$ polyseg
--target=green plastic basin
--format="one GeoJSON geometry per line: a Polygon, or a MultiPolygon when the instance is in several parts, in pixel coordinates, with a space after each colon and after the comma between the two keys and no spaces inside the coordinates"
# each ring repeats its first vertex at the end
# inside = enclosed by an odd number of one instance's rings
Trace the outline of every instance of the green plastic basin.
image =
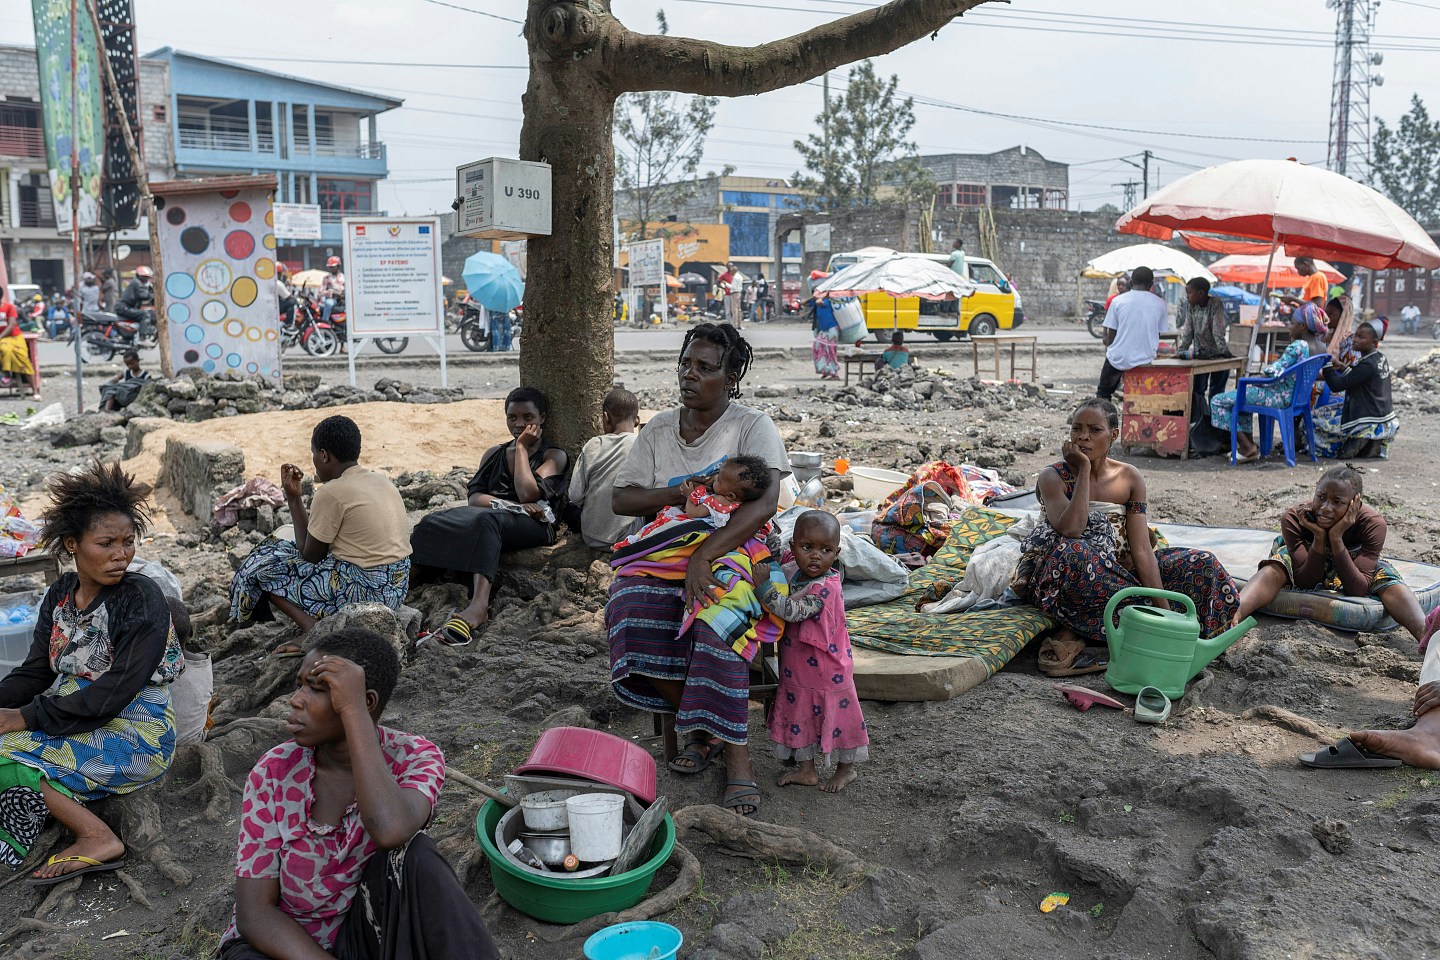
{"type": "Polygon", "coordinates": [[[505,810],[493,800],[487,800],[479,811],[476,824],[478,842],[489,862],[492,882],[497,892],[510,906],[538,920],[560,924],[573,924],[608,912],[625,910],[640,902],[647,895],[656,873],[670,858],[675,842],[675,830],[672,818],[668,813],[652,841],[649,860],[622,875],[579,879],[548,878],[527,873],[515,867],[494,844],[494,832],[505,810]]]}

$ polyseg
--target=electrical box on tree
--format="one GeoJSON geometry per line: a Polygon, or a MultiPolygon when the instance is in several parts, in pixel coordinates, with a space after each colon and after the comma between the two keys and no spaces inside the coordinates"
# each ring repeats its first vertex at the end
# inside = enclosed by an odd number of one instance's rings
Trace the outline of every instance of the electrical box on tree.
{"type": "Polygon", "coordinates": [[[457,235],[480,239],[519,239],[532,236],[549,236],[552,231],[552,202],[551,169],[547,163],[498,158],[491,158],[457,167],[456,189],[457,235]]]}

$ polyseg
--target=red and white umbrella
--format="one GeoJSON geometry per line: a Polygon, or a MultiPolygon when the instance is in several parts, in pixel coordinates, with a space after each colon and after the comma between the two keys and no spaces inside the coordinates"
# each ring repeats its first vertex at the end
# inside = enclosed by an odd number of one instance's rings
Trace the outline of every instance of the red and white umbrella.
{"type": "MultiPolygon", "coordinates": [[[[1286,247],[1276,251],[1275,259],[1272,264],[1267,253],[1253,254],[1234,254],[1223,257],[1209,265],[1210,273],[1227,283],[1245,283],[1258,284],[1266,281],[1268,268],[1268,289],[1303,287],[1305,280],[1295,269],[1293,263],[1294,256],[1286,247]]],[[[1314,263],[1316,272],[1321,273],[1332,283],[1341,283],[1345,278],[1333,265],[1323,259],[1316,259],[1314,263]]]]}
{"type": "Polygon", "coordinates": [[[1117,231],[1167,241],[1178,229],[1193,230],[1284,245],[1291,256],[1316,256],[1377,269],[1419,267],[1430,269],[1440,267],[1440,249],[1408,213],[1373,189],[1334,172],[1288,160],[1249,160],[1227,163],[1193,173],[1157,191],[1117,221],[1117,231]]]}

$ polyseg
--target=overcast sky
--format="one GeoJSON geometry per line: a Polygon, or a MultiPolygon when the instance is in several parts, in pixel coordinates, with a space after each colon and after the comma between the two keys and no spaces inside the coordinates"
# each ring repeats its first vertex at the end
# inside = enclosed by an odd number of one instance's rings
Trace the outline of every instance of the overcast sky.
{"type": "MultiPolygon", "coordinates": [[[[915,137],[922,153],[987,152],[1023,144],[1071,165],[1071,207],[1085,209],[1121,199],[1118,183],[1139,175],[1119,158],[1149,148],[1160,158],[1151,169],[1165,184],[1193,168],[1230,159],[1291,156],[1325,162],[1336,15],[1319,0],[1088,0],[1016,0],[987,6],[942,30],[937,41],[922,40],[876,61],[882,74],[899,74],[901,90],[919,99],[915,137]]],[[[380,188],[380,205],[392,215],[449,209],[455,165],[490,156],[516,156],[527,57],[517,21],[523,14],[524,0],[356,0],[323,4],[275,0],[137,0],[142,53],[167,45],[269,69],[403,97],[406,105],[379,118],[379,129],[389,148],[390,180],[380,188]],[[299,14],[306,9],[343,11],[328,17],[299,14]],[[383,66],[354,63],[366,60],[402,63],[383,66]]],[[[614,0],[615,13],[634,29],[651,30],[656,10],[664,7],[673,34],[751,45],[780,38],[874,4],[869,0],[614,0]]],[[[708,165],[734,164],[737,174],[786,178],[798,165],[792,142],[810,129],[822,103],[818,86],[801,86],[758,97],[722,101],[707,149],[708,165]]],[[[1372,113],[1395,121],[1415,92],[1440,111],[1440,0],[1382,0],[1376,32],[1385,83],[1372,95],[1372,113]]],[[[0,8],[0,41],[32,44],[34,34],[25,4],[12,2],[0,8]]],[[[832,75],[832,84],[844,84],[844,69],[832,75]]]]}

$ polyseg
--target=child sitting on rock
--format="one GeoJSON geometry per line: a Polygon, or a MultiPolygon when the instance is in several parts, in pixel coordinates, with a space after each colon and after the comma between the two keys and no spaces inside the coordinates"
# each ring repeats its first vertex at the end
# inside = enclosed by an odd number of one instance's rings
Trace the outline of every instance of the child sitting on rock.
{"type": "Polygon", "coordinates": [[[566,518],[568,524],[580,533],[588,546],[599,549],[609,549],[633,523],[632,518],[616,516],[611,507],[611,494],[617,476],[635,443],[639,412],[638,400],[632,392],[617,386],[607,394],[602,405],[604,433],[589,440],[583,447],[571,476],[568,491],[569,507],[566,518]]]}
{"type": "Polygon", "coordinates": [[[755,501],[768,491],[771,482],[770,469],[760,457],[745,455],[728,458],[718,470],[708,488],[700,477],[686,480],[683,485],[688,491],[685,507],[666,507],[644,528],[614,544],[617,549],[635,544],[674,524],[698,519],[707,521],[714,530],[723,527],[731,514],[741,503],[755,501]]]}
{"type": "Polygon", "coordinates": [[[757,590],[762,605],[789,624],[779,642],[781,677],[768,725],[777,758],[797,761],[800,768],[781,777],[778,785],[819,785],[816,757],[833,754],[837,770],[820,789],[836,794],[856,778],[855,764],[868,759],[868,735],[853,677],[853,656],[845,615],[841,573],[835,566],[840,552],[841,530],[834,515],[812,509],[798,517],[782,567],[790,586],[789,596],[783,596],[772,582],[763,578],[757,590]]]}
{"type": "Polygon", "coordinates": [[[1378,511],[1362,502],[1363,483],[1359,472],[1348,466],[1335,466],[1322,473],[1312,499],[1287,509],[1281,517],[1281,534],[1275,540],[1270,554],[1240,593],[1236,624],[1271,603],[1285,586],[1301,590],[1333,590],[1352,597],[1369,596],[1379,599],[1388,615],[1420,641],[1424,635],[1425,616],[1417,599],[1394,566],[1381,557],[1388,527],[1378,511]]]}

